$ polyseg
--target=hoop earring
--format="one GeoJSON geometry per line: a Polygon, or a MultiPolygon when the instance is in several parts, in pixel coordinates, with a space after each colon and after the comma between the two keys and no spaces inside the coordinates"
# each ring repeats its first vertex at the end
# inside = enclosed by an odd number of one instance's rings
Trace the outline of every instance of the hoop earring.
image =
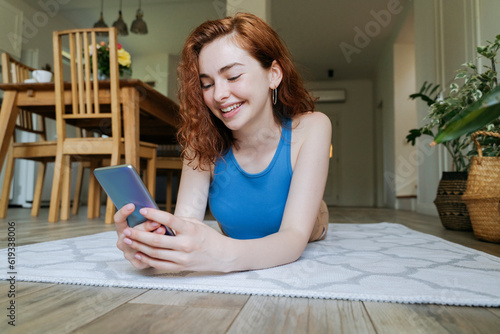
{"type": "Polygon", "coordinates": [[[277,88],[274,88],[272,91],[272,99],[273,105],[276,105],[277,101],[277,88]]]}

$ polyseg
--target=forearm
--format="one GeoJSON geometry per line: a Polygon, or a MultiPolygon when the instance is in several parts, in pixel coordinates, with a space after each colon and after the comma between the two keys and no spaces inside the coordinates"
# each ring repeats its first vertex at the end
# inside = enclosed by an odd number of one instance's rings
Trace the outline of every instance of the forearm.
{"type": "Polygon", "coordinates": [[[179,217],[192,217],[202,221],[204,217],[207,205],[210,179],[210,172],[201,172],[185,165],[183,168],[174,214],[179,217]]]}
{"type": "Polygon", "coordinates": [[[300,235],[297,231],[286,230],[258,239],[242,240],[227,238],[224,246],[220,248],[221,253],[221,271],[227,272],[249,270],[268,268],[294,262],[300,257],[307,244],[307,239],[300,235]]]}

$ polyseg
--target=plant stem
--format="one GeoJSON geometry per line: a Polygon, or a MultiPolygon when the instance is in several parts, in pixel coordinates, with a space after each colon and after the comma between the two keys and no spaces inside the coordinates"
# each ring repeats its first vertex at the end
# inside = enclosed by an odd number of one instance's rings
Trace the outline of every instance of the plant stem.
{"type": "MultiPolygon", "coordinates": [[[[492,69],[493,73],[497,74],[496,69],[495,60],[494,56],[491,60],[492,65],[492,69]]],[[[496,74],[494,78],[494,82],[495,88],[498,84],[496,74]]]]}
{"type": "Polygon", "coordinates": [[[458,169],[458,162],[456,158],[453,153],[453,150],[449,147],[450,143],[449,145],[450,142],[448,142],[444,145],[448,152],[451,156],[456,169],[458,169]]]}

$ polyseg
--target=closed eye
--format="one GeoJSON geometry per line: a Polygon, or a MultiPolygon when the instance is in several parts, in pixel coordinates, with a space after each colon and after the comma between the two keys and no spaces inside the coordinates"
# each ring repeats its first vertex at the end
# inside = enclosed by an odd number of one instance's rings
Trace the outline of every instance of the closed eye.
{"type": "Polygon", "coordinates": [[[201,86],[202,90],[205,90],[210,88],[210,86],[211,88],[213,84],[202,84],[201,86]]]}
{"type": "Polygon", "coordinates": [[[234,81],[238,79],[243,74],[239,74],[239,75],[228,78],[229,81],[234,81]]]}

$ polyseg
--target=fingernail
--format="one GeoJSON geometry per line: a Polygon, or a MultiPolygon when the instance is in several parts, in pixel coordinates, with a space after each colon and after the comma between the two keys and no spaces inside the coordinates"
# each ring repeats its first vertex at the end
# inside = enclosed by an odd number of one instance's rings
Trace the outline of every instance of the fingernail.
{"type": "Polygon", "coordinates": [[[134,257],[138,260],[142,260],[142,257],[138,254],[137,253],[134,257]]]}
{"type": "Polygon", "coordinates": [[[133,209],[133,205],[134,204],[130,203],[126,205],[126,209],[127,211],[131,211],[133,209]]]}
{"type": "Polygon", "coordinates": [[[143,208],[141,210],[140,208],[140,213],[143,215],[147,215],[147,209],[143,208]]]}
{"type": "Polygon", "coordinates": [[[132,244],[132,241],[130,239],[126,238],[124,238],[124,243],[130,245],[132,244]]]}
{"type": "Polygon", "coordinates": [[[160,224],[155,222],[153,222],[152,224],[151,222],[151,227],[155,228],[160,226],[160,224]]]}
{"type": "Polygon", "coordinates": [[[129,229],[125,229],[123,233],[125,234],[123,235],[130,236],[131,235],[131,231],[129,229]]]}

